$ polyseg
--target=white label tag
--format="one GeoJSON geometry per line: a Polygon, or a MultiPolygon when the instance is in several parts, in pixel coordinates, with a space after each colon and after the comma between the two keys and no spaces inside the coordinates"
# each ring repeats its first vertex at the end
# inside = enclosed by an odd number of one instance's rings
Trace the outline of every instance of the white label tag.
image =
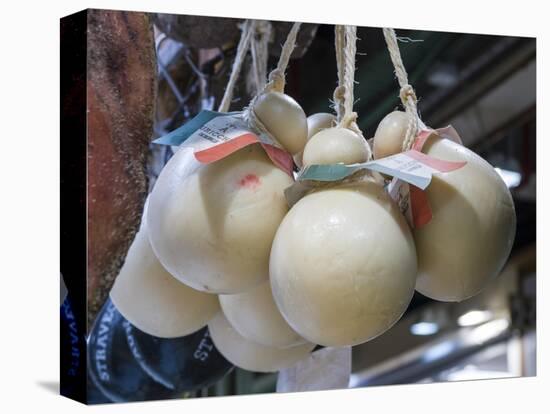
{"type": "Polygon", "coordinates": [[[406,219],[410,227],[413,228],[414,227],[410,194],[409,184],[397,178],[393,178],[387,188],[388,193],[392,199],[396,202],[402,214],[406,219]]]}
{"type": "Polygon", "coordinates": [[[411,150],[406,152],[397,154],[384,158],[363,163],[347,165],[343,164],[323,165],[313,165],[305,168],[298,176],[298,180],[337,181],[349,176],[359,170],[364,169],[372,170],[398,178],[421,189],[425,189],[431,181],[432,175],[436,173],[453,171],[464,166],[466,162],[452,162],[436,159],[414,150],[411,150]]]}
{"type": "Polygon", "coordinates": [[[431,181],[431,178],[433,174],[439,171],[420,161],[411,157],[409,153],[400,153],[389,157],[365,163],[369,169],[393,176],[395,178],[400,178],[420,188],[425,189],[431,181]]]}
{"type": "Polygon", "coordinates": [[[244,135],[251,134],[249,130],[246,129],[246,124],[239,116],[219,116],[214,118],[207,122],[190,135],[181,145],[193,148],[196,151],[202,151],[220,144],[237,138],[244,135]]]}

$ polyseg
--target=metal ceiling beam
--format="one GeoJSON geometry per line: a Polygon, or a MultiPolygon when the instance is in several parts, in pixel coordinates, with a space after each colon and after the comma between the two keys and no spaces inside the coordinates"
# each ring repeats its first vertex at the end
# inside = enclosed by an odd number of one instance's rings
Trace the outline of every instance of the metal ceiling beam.
{"type": "Polygon", "coordinates": [[[522,68],[536,56],[536,45],[534,41],[525,42],[518,38],[504,38],[478,59],[470,64],[461,74],[456,86],[451,90],[440,89],[431,96],[425,97],[419,104],[419,109],[431,125],[442,125],[449,121],[452,117],[461,112],[483,96],[490,90],[522,68]],[[502,55],[499,64],[494,65],[491,63],[502,55]]]}

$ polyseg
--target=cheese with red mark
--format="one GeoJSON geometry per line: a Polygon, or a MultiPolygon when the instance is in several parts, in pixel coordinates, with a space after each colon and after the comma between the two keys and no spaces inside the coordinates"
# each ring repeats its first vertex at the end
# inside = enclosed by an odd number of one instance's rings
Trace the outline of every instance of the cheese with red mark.
{"type": "Polygon", "coordinates": [[[192,148],[182,148],[172,158],[163,169],[151,194],[147,217],[152,247],[160,261],[169,272],[182,282],[198,290],[213,293],[238,293],[253,287],[267,280],[270,249],[274,235],[288,208],[283,191],[293,183],[292,178],[274,165],[259,144],[252,144],[214,163],[206,165],[200,164],[194,157],[192,148]]]}

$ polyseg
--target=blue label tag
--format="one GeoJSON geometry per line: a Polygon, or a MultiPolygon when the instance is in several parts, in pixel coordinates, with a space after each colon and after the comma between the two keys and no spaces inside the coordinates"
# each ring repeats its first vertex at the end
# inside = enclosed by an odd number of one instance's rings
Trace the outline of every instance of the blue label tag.
{"type": "Polygon", "coordinates": [[[298,181],[308,180],[321,181],[335,181],[342,180],[361,168],[357,166],[351,166],[343,164],[331,164],[329,165],[312,165],[304,168],[298,177],[298,181]]]}
{"type": "Polygon", "coordinates": [[[189,121],[180,127],[161,137],[153,141],[153,143],[163,145],[178,146],[181,144],[195,132],[205,124],[215,118],[221,116],[225,116],[238,114],[239,112],[222,113],[208,110],[202,110],[201,112],[189,121]]]}

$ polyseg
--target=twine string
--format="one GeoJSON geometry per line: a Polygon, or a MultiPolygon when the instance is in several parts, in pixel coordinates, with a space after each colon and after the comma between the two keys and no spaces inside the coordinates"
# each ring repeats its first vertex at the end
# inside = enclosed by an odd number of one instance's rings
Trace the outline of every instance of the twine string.
{"type": "Polygon", "coordinates": [[[231,73],[218,110],[220,112],[227,112],[230,106],[235,86],[243,63],[249,48],[252,35],[253,34],[255,25],[253,21],[248,19],[243,23],[241,25],[241,36],[238,44],[234,62],[233,63],[231,73]]]}
{"type": "MultiPolygon", "coordinates": [[[[336,52],[338,69],[339,84],[334,93],[335,102],[337,107],[338,121],[338,126],[344,128],[350,129],[364,139],[363,135],[357,124],[357,113],[353,111],[354,101],[355,68],[356,48],[357,37],[356,32],[356,26],[345,25],[342,29],[336,28],[337,38],[335,46],[342,50],[336,52]],[[345,43],[342,49],[342,41],[345,43]],[[342,31],[343,33],[343,41],[342,38],[342,31]]],[[[372,152],[367,142],[368,156],[369,161],[372,157],[372,152]]]]}
{"type": "Polygon", "coordinates": [[[296,40],[301,24],[297,22],[293,24],[293,25],[287,36],[282,48],[277,67],[270,72],[267,84],[263,92],[277,91],[283,93],[285,88],[285,72],[290,60],[290,57],[296,45],[296,40]]]}
{"type": "Polygon", "coordinates": [[[335,25],[335,50],[337,69],[338,85],[335,90],[333,95],[334,107],[336,114],[336,120],[338,124],[341,121],[344,111],[345,88],[344,84],[345,66],[344,59],[345,37],[345,28],[341,25],[335,25]]]}
{"type": "Polygon", "coordinates": [[[402,150],[406,151],[411,149],[418,132],[419,126],[419,119],[417,107],[417,98],[414,90],[408,81],[408,76],[401,57],[396,35],[394,30],[390,28],[383,28],[383,31],[390,57],[394,66],[395,74],[398,80],[400,87],[400,98],[402,103],[409,118],[406,135],[402,145],[402,150]]]}
{"type": "Polygon", "coordinates": [[[290,60],[290,57],[294,49],[296,43],[296,39],[301,23],[294,23],[283,45],[280,57],[276,68],[270,72],[267,83],[261,92],[254,97],[248,106],[243,112],[243,117],[247,123],[250,129],[258,133],[266,136],[273,142],[282,147],[275,137],[271,134],[255,113],[254,108],[257,99],[262,95],[273,91],[283,93],[285,88],[285,72],[290,60]]]}
{"type": "Polygon", "coordinates": [[[267,76],[268,52],[268,45],[272,30],[272,26],[270,22],[266,20],[254,21],[254,34],[252,38],[251,48],[252,62],[252,71],[256,88],[256,94],[260,93],[265,88],[267,76]]]}

